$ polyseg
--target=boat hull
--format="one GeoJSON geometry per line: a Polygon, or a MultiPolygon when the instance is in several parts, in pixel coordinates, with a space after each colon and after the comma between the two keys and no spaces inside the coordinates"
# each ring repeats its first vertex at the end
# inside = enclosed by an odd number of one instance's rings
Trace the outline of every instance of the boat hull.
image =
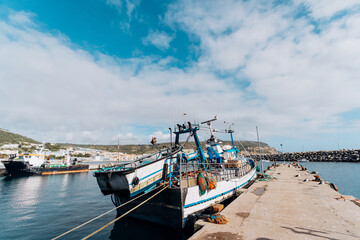
{"type": "Polygon", "coordinates": [[[150,222],[168,227],[175,228],[182,228],[182,193],[180,189],[166,189],[159,193],[157,193],[163,189],[161,187],[149,192],[117,209],[118,215],[121,215],[133,209],[143,202],[143,204],[134,210],[128,214],[128,216],[145,221],[150,222]],[[149,200],[147,199],[152,198],[149,200]]]}
{"type": "Polygon", "coordinates": [[[31,167],[29,163],[30,162],[22,161],[12,161],[8,160],[10,161],[2,161],[8,173],[8,175],[14,176],[35,175],[51,175],[60,174],[75,173],[88,172],[89,168],[89,165],[81,165],[83,164],[55,167],[31,167]]]}
{"type": "Polygon", "coordinates": [[[105,195],[112,194],[116,194],[123,198],[128,198],[133,197],[144,192],[148,188],[155,185],[160,183],[162,179],[163,175],[164,164],[167,159],[163,158],[138,167],[125,170],[111,171],[103,171],[95,172],[94,175],[101,191],[105,195]]]}
{"type": "Polygon", "coordinates": [[[168,227],[179,229],[186,228],[189,224],[194,219],[194,215],[201,213],[215,203],[220,203],[232,197],[237,196],[241,189],[250,185],[256,178],[256,171],[254,167],[248,174],[239,178],[221,181],[217,183],[217,188],[206,192],[202,197],[199,193],[199,186],[184,188],[177,187],[164,190],[153,198],[144,203],[143,202],[157,193],[161,189],[152,191],[135,200],[132,201],[117,209],[118,214],[120,215],[134,208],[139,204],[143,203],[144,204],[129,213],[129,216],[168,227]]]}

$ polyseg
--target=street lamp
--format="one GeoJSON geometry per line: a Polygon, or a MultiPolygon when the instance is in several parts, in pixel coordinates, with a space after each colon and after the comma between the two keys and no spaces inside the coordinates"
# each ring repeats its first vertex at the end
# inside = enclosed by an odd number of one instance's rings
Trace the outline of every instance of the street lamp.
{"type": "Polygon", "coordinates": [[[283,151],[283,144],[280,144],[282,153],[282,156],[284,164],[285,164],[284,152],[283,151]]]}

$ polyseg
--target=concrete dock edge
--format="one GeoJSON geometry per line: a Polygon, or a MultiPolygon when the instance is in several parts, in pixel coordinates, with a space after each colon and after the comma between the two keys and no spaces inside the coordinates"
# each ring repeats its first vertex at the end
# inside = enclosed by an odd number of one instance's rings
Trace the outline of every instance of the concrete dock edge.
{"type": "Polygon", "coordinates": [[[229,219],[229,223],[223,225],[210,223],[201,220],[197,223],[204,226],[190,238],[191,240],[206,239],[238,239],[242,240],[253,239],[262,240],[269,239],[343,239],[350,240],[355,239],[360,240],[360,203],[355,197],[342,195],[338,192],[331,188],[329,184],[325,182],[314,181],[315,177],[307,171],[304,171],[297,167],[287,164],[271,169],[266,173],[277,179],[267,181],[257,181],[248,189],[224,209],[221,213],[229,219]]]}

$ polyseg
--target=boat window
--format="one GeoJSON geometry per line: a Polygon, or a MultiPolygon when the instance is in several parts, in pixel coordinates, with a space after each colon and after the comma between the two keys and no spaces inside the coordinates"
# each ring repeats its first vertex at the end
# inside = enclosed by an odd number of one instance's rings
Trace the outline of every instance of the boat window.
{"type": "Polygon", "coordinates": [[[223,151],[221,147],[219,146],[221,145],[216,144],[218,145],[212,145],[212,148],[218,153],[222,153],[223,151]]]}

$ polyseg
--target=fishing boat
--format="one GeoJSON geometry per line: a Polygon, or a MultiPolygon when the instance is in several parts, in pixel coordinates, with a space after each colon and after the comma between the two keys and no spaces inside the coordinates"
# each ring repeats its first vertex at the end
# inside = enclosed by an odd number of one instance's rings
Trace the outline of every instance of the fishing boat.
{"type": "MultiPolygon", "coordinates": [[[[240,156],[239,151],[235,146],[233,138],[233,130],[225,131],[231,135],[232,146],[220,146],[221,141],[214,136],[211,124],[216,118],[201,123],[207,124],[211,132],[211,136],[206,145],[207,157],[203,150],[196,131],[200,129],[200,124],[193,124],[189,123],[180,125],[174,133],[176,137],[174,151],[169,155],[163,158],[162,162],[163,166],[154,167],[153,173],[162,172],[161,179],[158,183],[152,186],[153,191],[140,191],[143,193],[137,196],[127,193],[128,198],[124,198],[124,192],[118,187],[122,186],[131,189],[133,180],[128,181],[135,175],[147,175],[140,172],[145,171],[145,167],[140,168],[134,167],[123,171],[132,171],[134,175],[119,182],[116,186],[112,186],[112,191],[101,191],[105,194],[112,194],[112,198],[113,202],[117,207],[118,214],[122,214],[132,210],[130,216],[174,228],[185,228],[191,225],[203,211],[216,203],[222,202],[230,198],[239,194],[242,188],[249,186],[256,178],[256,173],[257,163],[252,159],[240,156]],[[196,151],[187,155],[182,151],[183,147],[180,142],[180,135],[188,135],[187,141],[192,137],[196,145],[196,151]],[[167,187],[158,186],[163,184],[167,187]]],[[[108,171],[107,175],[112,175],[115,171],[108,171]]],[[[99,183],[99,175],[95,173],[97,178],[99,183]]],[[[149,167],[154,164],[150,162],[149,167]]],[[[99,185],[101,190],[103,185],[99,185]]]]}
{"type": "Polygon", "coordinates": [[[32,154],[28,153],[24,153],[20,154],[18,158],[14,157],[9,159],[2,162],[6,169],[8,175],[12,176],[31,175],[49,175],[60,174],[73,173],[88,172],[89,168],[89,165],[83,164],[78,163],[76,159],[70,162],[70,152],[67,156],[67,160],[65,164],[50,164],[50,162],[45,159],[45,155],[43,155],[42,150],[38,153],[32,154]]]}
{"type": "Polygon", "coordinates": [[[115,194],[117,198],[112,198],[114,204],[118,205],[123,202],[125,202],[134,197],[140,194],[150,190],[165,180],[166,175],[165,174],[166,168],[165,161],[173,158],[175,153],[180,152],[180,149],[165,148],[152,153],[138,158],[133,161],[118,164],[110,167],[106,167],[94,172],[98,184],[101,191],[104,195],[115,194]]]}

